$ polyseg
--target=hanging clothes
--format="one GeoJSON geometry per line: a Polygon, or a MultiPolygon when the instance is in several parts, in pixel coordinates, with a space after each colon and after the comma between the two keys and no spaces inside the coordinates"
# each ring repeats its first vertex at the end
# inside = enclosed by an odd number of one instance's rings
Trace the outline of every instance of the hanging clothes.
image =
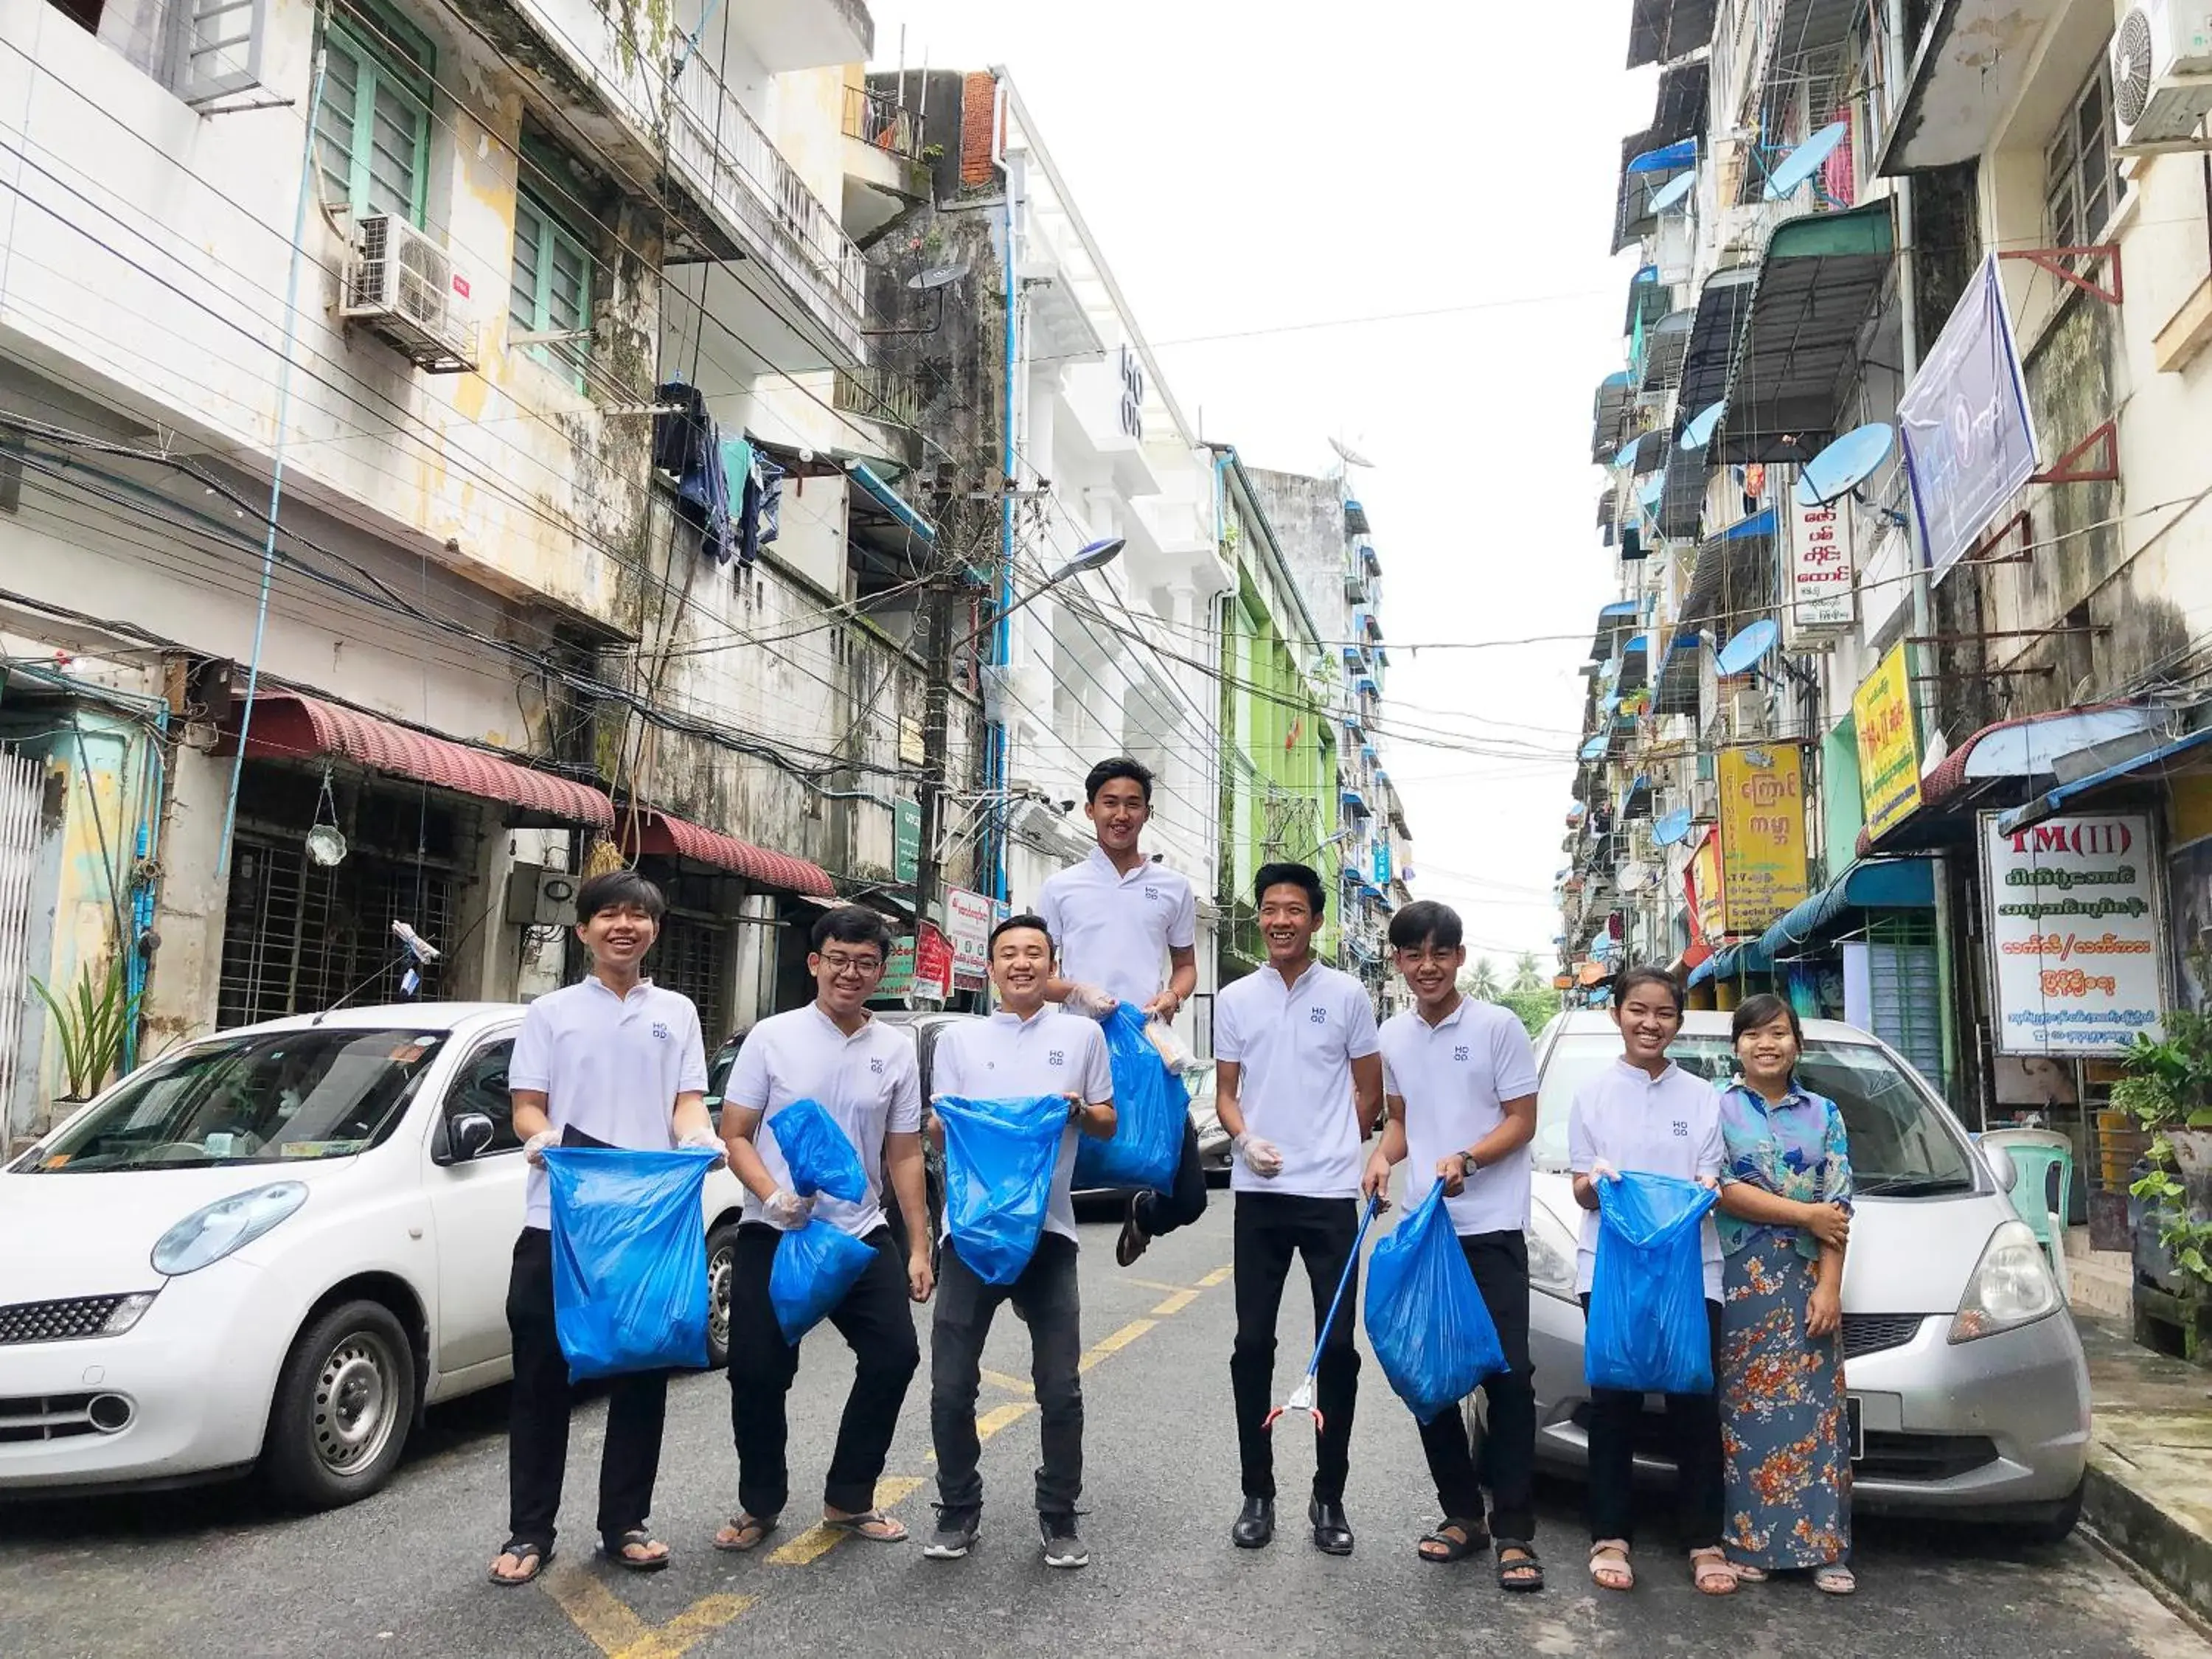
{"type": "Polygon", "coordinates": [[[702,554],[726,564],[732,551],[731,499],[714,421],[708,415],[702,392],[681,382],[670,382],[655,389],[659,402],[682,405],[677,411],[655,416],[653,461],[659,470],[673,473],[678,478],[676,508],[679,518],[699,531],[702,554]]]}

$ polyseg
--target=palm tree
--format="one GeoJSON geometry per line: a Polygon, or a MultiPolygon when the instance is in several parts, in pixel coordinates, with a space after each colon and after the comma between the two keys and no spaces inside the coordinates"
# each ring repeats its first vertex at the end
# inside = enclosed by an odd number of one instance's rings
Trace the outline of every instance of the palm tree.
{"type": "Polygon", "coordinates": [[[1516,994],[1547,988],[1547,978],[1544,974],[1538,957],[1534,951],[1525,951],[1516,956],[1510,990],[1516,994]]]}
{"type": "Polygon", "coordinates": [[[1459,988],[1464,995],[1477,1000],[1497,1001],[1504,993],[1504,987],[1494,965],[1487,957],[1478,956],[1462,970],[1459,981],[1459,988]]]}

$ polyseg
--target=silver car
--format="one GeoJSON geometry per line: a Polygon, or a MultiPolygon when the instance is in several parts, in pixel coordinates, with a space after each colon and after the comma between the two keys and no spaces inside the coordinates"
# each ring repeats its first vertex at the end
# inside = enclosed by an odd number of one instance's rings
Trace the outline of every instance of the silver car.
{"type": "MultiPolygon", "coordinates": [[[[2071,1529],[2079,1514],[2092,1402],[2082,1347],[2042,1253],[2005,1198],[2014,1172],[2002,1150],[1976,1148],[1942,1100],[1906,1062],[1867,1033],[1833,1021],[1806,1021],[1803,1085],[1837,1101],[1847,1122],[1858,1197],[1844,1286],[1844,1334],[1853,1437],[1853,1504],[1863,1512],[1908,1512],[2022,1525],[2056,1539],[2071,1529]]],[[[1577,1469],[1587,1462],[1584,1321],[1574,1288],[1577,1209],[1567,1171],[1569,1112],[1578,1087],[1621,1054],[1620,1033],[1602,1011],[1579,1011],[1557,1017],[1538,1038],[1540,1088],[1529,1250],[1539,1462],[1577,1469]]],[[[1684,1068],[1723,1081],[1734,1072],[1728,1013],[1690,1012],[1671,1055],[1684,1068]]],[[[1663,1469],[1663,1434],[1655,1432],[1639,1449],[1639,1464],[1663,1469]]],[[[1479,1395],[1469,1402],[1470,1421],[1480,1431],[1479,1395]]]]}

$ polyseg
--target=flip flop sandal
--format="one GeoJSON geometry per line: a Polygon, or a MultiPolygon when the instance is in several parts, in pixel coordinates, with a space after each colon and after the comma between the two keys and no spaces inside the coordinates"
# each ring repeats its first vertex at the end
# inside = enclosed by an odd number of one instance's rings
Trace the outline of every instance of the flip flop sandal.
{"type": "Polygon", "coordinates": [[[1498,1539],[1495,1542],[1498,1581],[1501,1589],[1510,1592],[1527,1593],[1542,1590],[1545,1583],[1544,1569],[1531,1542],[1519,1540],[1498,1539]],[[1508,1551],[1516,1553],[1515,1559],[1508,1559],[1508,1551]]]}
{"type": "Polygon", "coordinates": [[[780,1516],[761,1518],[741,1513],[730,1517],[726,1528],[739,1534],[736,1539],[726,1540],[718,1535],[711,1541],[715,1551],[728,1553],[746,1553],[758,1548],[780,1526],[780,1516]]]}
{"type": "Polygon", "coordinates": [[[1456,1562],[1488,1547],[1489,1539],[1482,1522],[1449,1516],[1418,1541],[1420,1546],[1441,1546],[1439,1552],[1432,1553],[1427,1548],[1416,1547],[1420,1559],[1434,1565],[1446,1565],[1456,1562]],[[1444,1529],[1456,1528],[1467,1535],[1462,1539],[1453,1537],[1444,1529]]]}
{"type": "Polygon", "coordinates": [[[626,1571],[643,1574],[657,1572],[665,1569],[671,1563],[672,1554],[665,1551],[657,1556],[634,1557],[626,1553],[629,1547],[646,1547],[658,1541],[644,1528],[632,1528],[612,1539],[602,1539],[601,1548],[605,1559],[611,1564],[626,1571]]]}
{"type": "Polygon", "coordinates": [[[1816,1570],[1813,1577],[1815,1588],[1823,1593],[1833,1595],[1847,1595],[1854,1593],[1856,1588],[1855,1576],[1850,1568],[1838,1564],[1832,1564],[1816,1570]]]}
{"type": "Polygon", "coordinates": [[[1731,1562],[1731,1567],[1741,1583],[1762,1583],[1767,1582],[1770,1577],[1768,1571],[1759,1566],[1731,1562]]]}
{"type": "Polygon", "coordinates": [[[1691,1553],[1694,1587],[1699,1594],[1711,1596],[1723,1596],[1735,1594],[1740,1585],[1737,1575],[1719,1550],[1711,1549],[1691,1553]]]}
{"type": "Polygon", "coordinates": [[[488,1571],[489,1581],[495,1585],[511,1588],[524,1586],[532,1583],[550,1563],[554,1556],[553,1547],[527,1538],[518,1536],[508,1540],[498,1553],[501,1556],[513,1556],[520,1561],[526,1561],[534,1557],[536,1561],[526,1571],[511,1577],[501,1575],[495,1567],[488,1571]]]}
{"type": "Polygon", "coordinates": [[[1589,1572],[1594,1583],[1602,1589],[1624,1592],[1634,1589],[1634,1574],[1627,1547],[1622,1540],[1612,1540],[1592,1543],[1589,1553],[1589,1572]],[[1613,1575],[1618,1582],[1608,1582],[1607,1574],[1613,1575]]]}
{"type": "Polygon", "coordinates": [[[844,1534],[865,1541],[881,1544],[895,1544],[907,1541],[911,1534],[903,1524],[886,1516],[878,1508],[838,1518],[825,1517],[820,1523],[825,1531],[844,1534]],[[895,1533],[871,1532],[866,1529],[871,1526],[887,1526],[897,1528],[895,1533]]]}

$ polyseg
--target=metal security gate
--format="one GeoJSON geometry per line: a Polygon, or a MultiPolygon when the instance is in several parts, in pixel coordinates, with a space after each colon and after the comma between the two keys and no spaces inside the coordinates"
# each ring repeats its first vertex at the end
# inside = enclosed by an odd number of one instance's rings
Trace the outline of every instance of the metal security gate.
{"type": "Polygon", "coordinates": [[[37,760],[11,750],[0,749],[0,1154],[9,1146],[9,1109],[26,1030],[35,1005],[29,986],[29,915],[43,790],[42,766],[37,760]]]}

